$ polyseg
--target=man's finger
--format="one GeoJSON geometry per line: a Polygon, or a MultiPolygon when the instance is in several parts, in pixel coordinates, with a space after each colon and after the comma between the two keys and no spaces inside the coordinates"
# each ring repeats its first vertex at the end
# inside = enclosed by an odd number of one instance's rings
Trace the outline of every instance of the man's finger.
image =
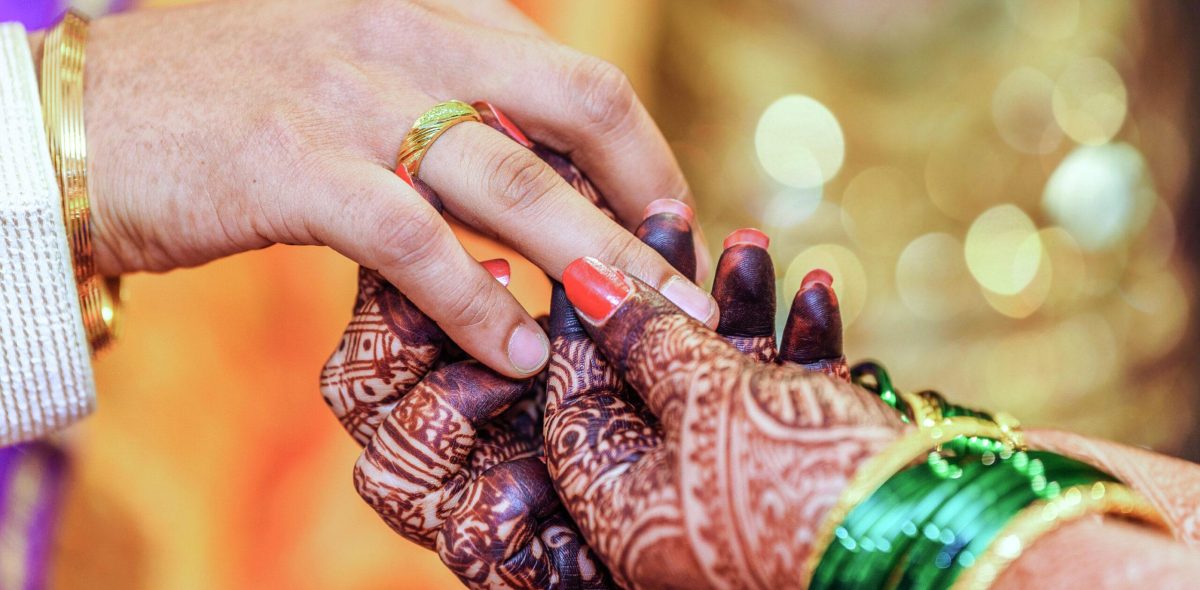
{"type": "Polygon", "coordinates": [[[510,377],[525,378],[542,370],[549,355],[548,340],[535,321],[493,276],[468,254],[439,213],[396,174],[371,164],[347,165],[338,175],[343,196],[323,206],[309,223],[316,225],[320,240],[367,267],[376,269],[427,315],[471,357],[510,377]]]}
{"type": "Polygon", "coordinates": [[[560,277],[567,264],[582,255],[599,255],[652,285],[689,314],[715,326],[718,312],[711,296],[675,270],[660,256],[574,191],[554,170],[528,150],[486,126],[474,123],[462,123],[447,130],[430,149],[421,166],[421,178],[437,191],[448,211],[471,226],[497,237],[527,257],[553,277],[560,277]]]}

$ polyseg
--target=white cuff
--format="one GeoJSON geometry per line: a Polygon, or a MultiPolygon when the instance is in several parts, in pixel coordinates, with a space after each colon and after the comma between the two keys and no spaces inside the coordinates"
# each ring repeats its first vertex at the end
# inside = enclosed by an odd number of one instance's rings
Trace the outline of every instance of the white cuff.
{"type": "Polygon", "coordinates": [[[0,24],[0,446],[34,438],[64,427],[91,412],[94,405],[94,382],[62,213],[60,196],[45,136],[36,77],[25,31],[19,23],[0,24]]]}

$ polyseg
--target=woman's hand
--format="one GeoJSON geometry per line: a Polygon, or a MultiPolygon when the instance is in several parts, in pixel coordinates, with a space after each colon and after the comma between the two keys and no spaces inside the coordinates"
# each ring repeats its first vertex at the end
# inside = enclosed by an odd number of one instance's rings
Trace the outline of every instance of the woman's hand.
{"type": "Polygon", "coordinates": [[[722,306],[721,336],[687,317],[647,285],[591,258],[573,263],[553,301],[551,320],[553,342],[545,422],[547,464],[567,510],[620,585],[627,587],[803,587],[805,560],[812,550],[817,527],[859,465],[905,431],[898,415],[875,397],[846,383],[836,299],[823,272],[811,273],[794,302],[781,351],[775,352],[772,330],[774,314],[773,270],[760,236],[734,234],[718,266],[715,293],[722,306]]]}
{"type": "Polygon", "coordinates": [[[322,373],[321,388],[326,400],[348,431],[365,447],[354,469],[355,488],[389,526],[408,539],[437,552],[444,563],[468,586],[478,588],[608,588],[611,582],[604,568],[593,556],[555,494],[544,463],[541,427],[545,382],[534,380],[515,381],[500,376],[475,362],[460,360],[443,348],[444,336],[434,323],[375,272],[361,268],[354,317],[322,373]]]}
{"type": "MultiPolygon", "coordinates": [[[[392,171],[401,141],[418,115],[442,100],[491,101],[550,150],[568,153],[604,192],[619,221],[632,229],[648,202],[665,197],[689,201],[688,187],[665,141],[619,69],[551,42],[514,8],[500,1],[432,0],[265,0],[251,3],[221,2],[167,10],[138,11],[94,21],[88,44],[85,102],[98,269],[108,275],[142,270],[163,271],[277,243],[328,245],[372,270],[397,287],[473,357],[505,375],[523,377],[539,371],[548,355],[546,337],[510,294],[465,252],[435,207],[392,171]]],[[[420,169],[420,179],[439,194],[446,211],[475,229],[507,243],[556,278],[579,255],[600,255],[654,286],[701,319],[716,322],[712,300],[584,198],[529,149],[485,125],[466,123],[453,127],[432,146],[420,169]]]]}

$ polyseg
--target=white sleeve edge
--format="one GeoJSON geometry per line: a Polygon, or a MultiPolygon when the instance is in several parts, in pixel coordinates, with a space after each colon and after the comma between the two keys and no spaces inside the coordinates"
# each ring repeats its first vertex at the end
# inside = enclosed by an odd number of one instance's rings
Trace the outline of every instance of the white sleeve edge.
{"type": "Polygon", "coordinates": [[[93,411],[95,398],[95,385],[61,207],[61,200],[45,136],[36,76],[24,27],[16,23],[0,24],[0,446],[36,438],[64,427],[93,411]]]}

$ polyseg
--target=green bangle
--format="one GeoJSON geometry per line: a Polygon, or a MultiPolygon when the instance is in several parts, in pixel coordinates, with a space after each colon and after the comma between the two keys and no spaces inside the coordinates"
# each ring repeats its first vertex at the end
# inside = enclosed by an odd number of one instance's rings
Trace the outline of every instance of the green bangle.
{"type": "Polygon", "coordinates": [[[1050,452],[1015,452],[985,461],[982,455],[940,457],[934,453],[928,461],[898,472],[848,514],[835,533],[812,576],[810,589],[882,587],[897,584],[901,588],[947,589],[967,566],[983,551],[1015,515],[1038,500],[1052,499],[1063,490],[1075,485],[1112,480],[1111,476],[1083,463],[1050,452]]]}

